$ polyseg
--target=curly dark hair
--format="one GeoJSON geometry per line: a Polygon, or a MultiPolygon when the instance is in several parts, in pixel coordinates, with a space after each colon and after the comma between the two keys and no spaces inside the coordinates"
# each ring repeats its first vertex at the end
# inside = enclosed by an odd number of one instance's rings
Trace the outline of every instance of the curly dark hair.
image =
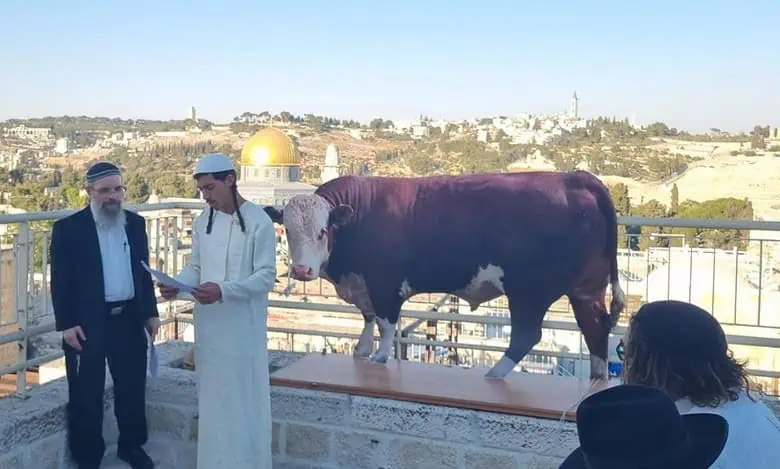
{"type": "Polygon", "coordinates": [[[628,384],[642,384],[663,390],[674,399],[687,398],[697,406],[716,407],[722,403],[736,400],[743,389],[751,400],[755,400],[750,393],[752,386],[746,370],[746,362],[735,359],[728,346],[724,332],[716,319],[704,310],[692,304],[672,300],[654,302],[643,305],[630,320],[627,341],[624,345],[624,382],[628,384]]]}

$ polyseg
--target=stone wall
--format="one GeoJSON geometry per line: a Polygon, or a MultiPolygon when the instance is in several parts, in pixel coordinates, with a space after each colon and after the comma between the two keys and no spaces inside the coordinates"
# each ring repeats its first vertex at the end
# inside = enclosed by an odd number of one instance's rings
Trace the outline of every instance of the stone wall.
{"type": "Polygon", "coordinates": [[[575,425],[571,423],[475,411],[335,393],[276,387],[272,391],[272,408],[275,431],[274,449],[279,467],[330,469],[342,468],[455,469],[516,469],[520,468],[557,469],[563,458],[578,445],[575,425]]]}
{"type": "MultiPolygon", "coordinates": [[[[426,469],[430,468],[479,469],[557,468],[562,460],[577,444],[576,426],[571,423],[335,393],[273,386],[272,393],[274,469],[330,469],[343,468],[426,469]]],[[[0,400],[0,469],[64,469],[72,467],[66,462],[64,411],[67,395],[66,380],[60,379],[32,389],[26,399],[11,397],[0,400]]],[[[194,372],[179,367],[191,344],[172,342],[159,347],[160,368],[158,377],[149,381],[147,397],[151,440],[147,448],[160,469],[195,469],[197,430],[197,400],[194,372]]],[[[108,447],[104,468],[127,467],[113,459],[112,453],[117,434],[112,405],[112,386],[109,376],[106,389],[104,433],[108,447]]],[[[300,357],[297,353],[270,352],[271,371],[283,367],[300,357]]]]}

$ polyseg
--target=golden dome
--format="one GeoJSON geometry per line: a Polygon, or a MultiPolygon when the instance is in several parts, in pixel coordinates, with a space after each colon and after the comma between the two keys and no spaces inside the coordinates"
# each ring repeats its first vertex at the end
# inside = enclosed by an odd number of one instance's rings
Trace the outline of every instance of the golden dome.
{"type": "Polygon", "coordinates": [[[241,165],[254,166],[298,166],[300,163],[300,154],[292,139],[282,131],[273,127],[267,127],[257,132],[244,144],[241,154],[241,165]]]}

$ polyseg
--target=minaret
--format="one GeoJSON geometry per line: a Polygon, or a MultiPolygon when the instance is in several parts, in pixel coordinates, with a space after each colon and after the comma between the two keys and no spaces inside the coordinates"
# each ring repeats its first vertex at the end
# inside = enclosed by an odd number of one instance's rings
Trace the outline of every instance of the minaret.
{"type": "Polygon", "coordinates": [[[569,106],[568,113],[568,117],[576,119],[578,118],[578,97],[576,91],[575,91],[570,101],[569,106]]]}
{"type": "Polygon", "coordinates": [[[327,182],[340,176],[339,171],[339,154],[337,146],[333,144],[329,144],[326,150],[325,157],[324,166],[321,173],[321,180],[322,184],[327,182]]]}

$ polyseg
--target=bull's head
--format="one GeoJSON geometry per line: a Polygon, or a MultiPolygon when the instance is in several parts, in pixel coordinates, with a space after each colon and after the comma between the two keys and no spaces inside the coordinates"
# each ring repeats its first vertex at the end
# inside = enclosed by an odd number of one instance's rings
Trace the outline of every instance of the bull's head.
{"type": "Polygon", "coordinates": [[[350,205],[339,205],[333,208],[329,202],[320,196],[313,195],[300,195],[293,197],[281,211],[273,207],[265,207],[265,211],[275,223],[283,225],[286,233],[291,261],[291,275],[295,280],[306,281],[314,280],[319,277],[321,269],[327,264],[333,245],[334,231],[349,222],[354,212],[350,205]]]}

